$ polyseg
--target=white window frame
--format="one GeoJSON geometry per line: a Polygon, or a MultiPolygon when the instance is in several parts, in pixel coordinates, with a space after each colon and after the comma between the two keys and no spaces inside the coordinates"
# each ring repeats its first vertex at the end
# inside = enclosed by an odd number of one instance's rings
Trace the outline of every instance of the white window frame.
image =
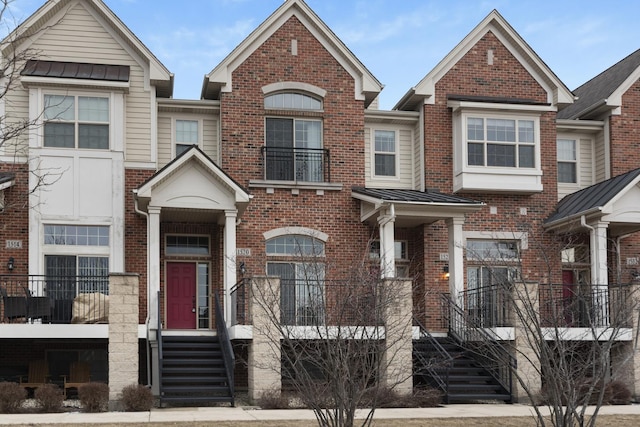
{"type": "Polygon", "coordinates": [[[371,157],[370,161],[371,177],[377,180],[398,180],[400,176],[400,157],[399,129],[380,127],[371,128],[371,157]],[[377,155],[394,155],[394,175],[380,175],[376,174],[376,159],[377,155]],[[378,151],[376,148],[376,132],[393,132],[394,136],[394,152],[384,151],[378,151]]]}
{"type": "Polygon", "coordinates": [[[203,119],[185,116],[173,116],[171,122],[171,154],[172,158],[177,157],[177,145],[195,145],[203,151],[203,119]],[[188,144],[178,141],[177,136],[177,122],[182,121],[196,122],[198,127],[197,132],[197,144],[188,144]]]}
{"type": "Polygon", "coordinates": [[[117,131],[116,116],[116,112],[114,108],[115,101],[112,93],[108,92],[82,91],[68,91],[50,90],[40,89],[40,99],[42,115],[40,119],[42,123],[42,130],[37,133],[41,135],[39,146],[45,149],[58,150],[87,150],[93,152],[106,152],[114,150],[114,135],[117,131]],[[45,142],[44,127],[47,122],[58,123],[74,123],[74,147],[65,147],[45,146],[45,142]],[[79,124],[95,124],[108,126],[108,148],[95,148],[79,147],[79,124]],[[106,99],[108,103],[107,111],[109,116],[106,122],[86,120],[82,122],[79,118],[79,104],[78,99],[83,98],[99,98],[106,99]],[[47,119],[46,109],[47,105],[46,98],[50,96],[70,97],[74,98],[74,120],[65,120],[53,118],[47,119]]]}
{"type": "Polygon", "coordinates": [[[556,142],[557,154],[557,159],[558,167],[562,163],[573,163],[575,166],[575,182],[570,182],[560,181],[558,172],[558,184],[564,186],[575,187],[579,187],[580,183],[579,159],[580,157],[580,139],[576,138],[564,137],[558,137],[556,142]],[[572,160],[560,159],[558,149],[558,143],[561,141],[573,141],[575,159],[572,160]]]}
{"type": "Polygon", "coordinates": [[[465,164],[467,168],[472,168],[518,170],[535,170],[540,168],[540,140],[539,136],[540,130],[539,121],[539,117],[504,114],[493,114],[469,112],[470,113],[463,113],[462,128],[464,137],[463,139],[465,154],[465,164]],[[515,122],[515,141],[495,141],[487,139],[488,129],[487,121],[491,119],[500,120],[507,120],[515,122]],[[513,147],[515,148],[514,160],[515,166],[502,166],[488,165],[488,145],[499,145],[513,147]],[[519,139],[519,123],[522,121],[533,122],[534,132],[533,142],[521,142],[519,139]],[[481,144],[483,147],[483,165],[469,165],[469,144],[481,144]],[[524,147],[533,147],[534,151],[534,167],[519,166],[519,150],[521,146],[524,147]],[[483,122],[483,139],[470,139],[468,133],[468,123],[469,119],[481,119],[483,122]]]}
{"type": "MultiPolygon", "coordinates": [[[[537,193],[543,191],[542,178],[540,117],[543,112],[553,111],[547,106],[477,103],[473,102],[451,101],[447,105],[453,109],[452,127],[454,163],[453,174],[453,192],[463,191],[472,192],[495,192],[521,194],[537,193]],[[484,147],[486,147],[486,119],[528,120],[533,122],[534,128],[533,148],[534,152],[534,167],[516,167],[468,165],[468,158],[469,154],[468,145],[469,141],[467,123],[467,118],[480,118],[484,119],[485,136],[484,147]]],[[[484,164],[486,165],[486,154],[484,164]]],[[[516,126],[516,135],[518,130],[516,126]]]]}

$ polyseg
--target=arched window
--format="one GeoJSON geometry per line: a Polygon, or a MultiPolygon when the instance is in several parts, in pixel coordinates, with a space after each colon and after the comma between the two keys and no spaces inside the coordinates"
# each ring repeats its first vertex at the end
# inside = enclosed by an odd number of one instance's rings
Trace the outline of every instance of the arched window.
{"type": "Polygon", "coordinates": [[[288,234],[269,238],[266,242],[266,252],[268,256],[277,256],[300,257],[299,261],[267,261],[267,275],[280,277],[280,290],[281,320],[283,324],[300,326],[319,325],[324,323],[325,315],[324,285],[325,265],[316,258],[324,256],[325,243],[321,240],[307,235],[293,234],[288,234]]]}
{"type": "Polygon", "coordinates": [[[311,236],[297,235],[284,235],[269,239],[266,243],[266,251],[267,255],[279,255],[302,256],[324,256],[324,242],[311,236]]]}
{"type": "Polygon", "coordinates": [[[287,109],[310,110],[322,110],[322,103],[321,99],[302,93],[284,92],[266,95],[264,101],[264,107],[267,109],[287,109]]]}

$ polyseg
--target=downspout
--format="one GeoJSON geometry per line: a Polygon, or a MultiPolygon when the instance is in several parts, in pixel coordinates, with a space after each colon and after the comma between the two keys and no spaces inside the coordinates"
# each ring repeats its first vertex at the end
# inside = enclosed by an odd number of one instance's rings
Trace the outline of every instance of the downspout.
{"type": "MultiPolygon", "coordinates": [[[[147,386],[151,386],[151,366],[150,343],[149,344],[150,336],[149,332],[150,310],[150,306],[149,302],[150,294],[150,289],[149,280],[150,274],[149,267],[150,269],[149,251],[147,246],[147,306],[147,313],[145,321],[145,328],[147,344],[146,347],[146,352],[147,386]]],[[[134,197],[134,208],[135,212],[145,217],[146,218],[147,232],[147,242],[149,238],[150,230],[149,217],[147,213],[139,209],[138,204],[137,191],[133,189],[134,197]]]]}

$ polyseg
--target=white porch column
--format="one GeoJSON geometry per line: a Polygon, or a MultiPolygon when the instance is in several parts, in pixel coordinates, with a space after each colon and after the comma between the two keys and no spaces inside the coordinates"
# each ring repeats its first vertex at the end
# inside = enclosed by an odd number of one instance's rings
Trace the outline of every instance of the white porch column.
{"type": "Polygon", "coordinates": [[[449,287],[451,298],[459,307],[463,307],[464,303],[462,300],[464,289],[464,268],[463,227],[464,221],[464,217],[455,217],[446,220],[448,231],[449,274],[449,287]]]}
{"type": "Polygon", "coordinates": [[[592,298],[594,306],[594,313],[599,312],[598,319],[594,319],[598,324],[593,326],[604,326],[608,325],[608,315],[609,310],[608,291],[607,245],[607,230],[610,223],[599,221],[590,228],[591,281],[592,287],[592,298]]]}
{"type": "Polygon", "coordinates": [[[395,209],[392,203],[378,218],[380,241],[380,262],[381,278],[395,278],[395,235],[394,231],[395,225],[395,209]]]}
{"type": "Polygon", "coordinates": [[[160,219],[161,207],[148,206],[148,219],[149,223],[148,228],[147,246],[148,254],[148,272],[147,285],[148,293],[147,297],[148,301],[148,308],[150,329],[156,329],[159,313],[157,309],[158,305],[158,293],[160,290],[160,274],[161,270],[160,253],[160,219]]]}
{"type": "Polygon", "coordinates": [[[232,302],[231,299],[230,291],[237,281],[236,262],[236,232],[237,210],[225,210],[224,242],[224,295],[223,308],[225,321],[227,325],[233,324],[231,317],[232,312],[231,307],[232,302]]]}

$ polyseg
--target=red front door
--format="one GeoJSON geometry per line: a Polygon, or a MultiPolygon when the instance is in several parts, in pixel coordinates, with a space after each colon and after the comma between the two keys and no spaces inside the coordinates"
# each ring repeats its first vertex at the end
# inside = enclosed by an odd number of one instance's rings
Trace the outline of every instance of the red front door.
{"type": "Polygon", "coordinates": [[[166,298],[167,313],[166,320],[167,329],[196,329],[196,264],[192,263],[167,263],[166,298]]]}

